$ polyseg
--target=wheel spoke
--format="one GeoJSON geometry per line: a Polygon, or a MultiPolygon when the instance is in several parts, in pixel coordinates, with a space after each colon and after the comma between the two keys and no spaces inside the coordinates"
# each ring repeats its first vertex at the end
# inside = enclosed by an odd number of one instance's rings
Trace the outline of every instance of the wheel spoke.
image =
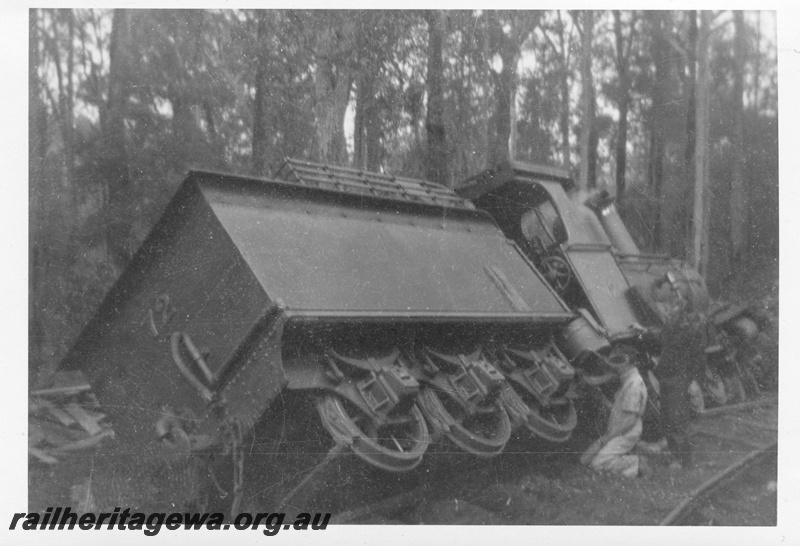
{"type": "Polygon", "coordinates": [[[469,414],[454,400],[443,391],[435,391],[427,387],[420,392],[418,399],[420,406],[428,419],[434,427],[444,429],[444,434],[453,444],[470,453],[484,457],[491,457],[501,452],[510,438],[511,430],[511,424],[508,415],[503,407],[499,404],[495,404],[491,411],[469,414]]]}
{"type": "Polygon", "coordinates": [[[336,395],[326,394],[317,399],[317,407],[324,426],[331,434],[335,441],[348,444],[356,455],[373,466],[393,472],[399,472],[411,470],[418,465],[429,443],[429,436],[424,417],[416,406],[412,406],[406,418],[399,420],[380,422],[368,415],[361,413],[351,414],[359,411],[354,404],[348,404],[336,395]]]}
{"type": "Polygon", "coordinates": [[[564,404],[554,405],[548,408],[541,408],[532,396],[522,396],[513,388],[509,385],[503,392],[501,397],[504,405],[515,415],[517,420],[537,436],[553,442],[562,442],[568,440],[577,423],[577,414],[571,399],[564,404]]]}

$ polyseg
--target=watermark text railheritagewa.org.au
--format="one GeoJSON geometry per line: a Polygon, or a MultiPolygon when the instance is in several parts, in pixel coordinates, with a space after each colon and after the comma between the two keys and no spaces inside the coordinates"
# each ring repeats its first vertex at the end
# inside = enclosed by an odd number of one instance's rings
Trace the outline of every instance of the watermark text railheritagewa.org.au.
{"type": "Polygon", "coordinates": [[[15,513],[11,518],[10,530],[121,530],[143,531],[146,536],[156,536],[163,527],[169,530],[226,530],[230,529],[243,530],[261,530],[265,536],[274,536],[281,530],[326,530],[331,513],[300,513],[290,522],[284,513],[239,513],[231,523],[226,523],[224,513],[142,513],[116,507],[113,512],[91,513],[78,514],[67,507],[50,507],[43,513],[15,513]]]}

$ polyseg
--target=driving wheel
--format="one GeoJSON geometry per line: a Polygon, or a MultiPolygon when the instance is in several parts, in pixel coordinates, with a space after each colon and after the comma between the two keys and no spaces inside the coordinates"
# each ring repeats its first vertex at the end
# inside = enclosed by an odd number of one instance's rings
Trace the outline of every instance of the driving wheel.
{"type": "Polygon", "coordinates": [[[442,430],[448,439],[463,450],[481,457],[490,457],[501,452],[510,438],[511,430],[511,423],[508,415],[502,406],[496,402],[490,406],[471,413],[466,412],[458,402],[444,391],[425,388],[419,393],[418,400],[424,414],[436,429],[442,430]]]}
{"type": "Polygon", "coordinates": [[[347,444],[358,457],[372,465],[388,471],[399,472],[411,470],[418,465],[429,444],[430,440],[424,417],[418,407],[414,405],[406,412],[397,416],[387,416],[377,419],[337,395],[326,393],[318,398],[316,403],[323,425],[337,442],[347,444]]]}

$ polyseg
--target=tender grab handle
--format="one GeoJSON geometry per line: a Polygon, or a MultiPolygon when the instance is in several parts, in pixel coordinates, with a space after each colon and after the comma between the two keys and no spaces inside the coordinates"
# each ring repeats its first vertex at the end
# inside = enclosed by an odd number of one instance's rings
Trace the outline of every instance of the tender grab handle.
{"type": "Polygon", "coordinates": [[[192,341],[188,334],[181,332],[174,332],[171,336],[171,353],[174,362],[184,376],[198,391],[204,400],[209,401],[213,400],[213,392],[204,384],[198,378],[188,367],[183,360],[180,354],[180,345],[181,341],[190,353],[193,359],[205,376],[209,383],[213,383],[214,375],[208,367],[202,355],[192,341]]]}

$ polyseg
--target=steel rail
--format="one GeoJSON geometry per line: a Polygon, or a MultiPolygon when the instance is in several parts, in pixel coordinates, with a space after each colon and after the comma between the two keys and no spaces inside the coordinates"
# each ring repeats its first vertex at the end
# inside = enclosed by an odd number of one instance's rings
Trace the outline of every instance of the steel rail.
{"type": "Polygon", "coordinates": [[[692,506],[706,496],[724,479],[746,468],[751,466],[762,457],[778,449],[777,448],[777,441],[752,451],[723,470],[696,488],[663,519],[658,525],[665,526],[678,525],[679,521],[686,516],[692,506]]]}
{"type": "Polygon", "coordinates": [[[738,410],[767,405],[778,405],[778,397],[768,397],[760,399],[737,404],[726,405],[706,410],[699,414],[700,418],[712,417],[717,415],[731,413],[738,410]]]}

